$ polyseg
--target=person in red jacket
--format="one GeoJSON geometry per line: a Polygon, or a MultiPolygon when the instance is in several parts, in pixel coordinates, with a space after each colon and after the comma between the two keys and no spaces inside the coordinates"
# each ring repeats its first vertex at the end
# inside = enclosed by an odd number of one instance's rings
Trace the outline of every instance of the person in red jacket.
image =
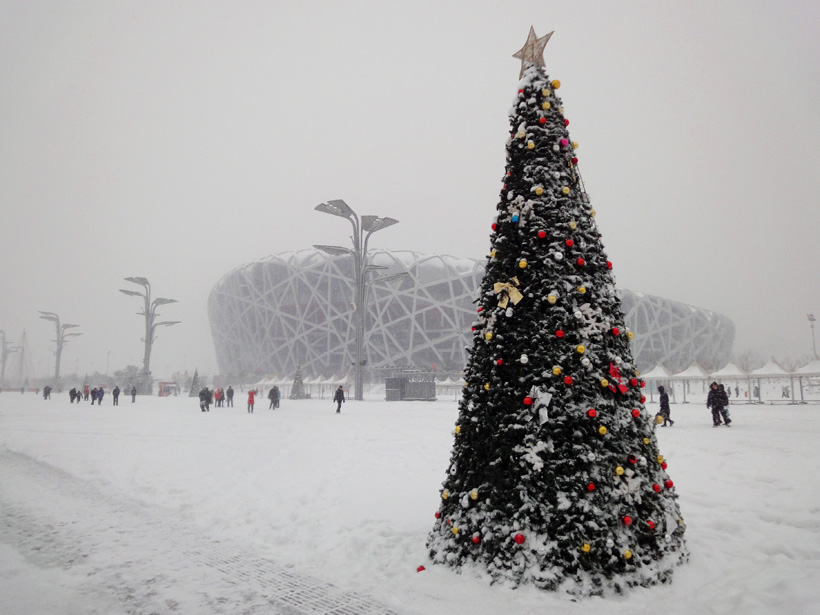
{"type": "Polygon", "coordinates": [[[256,390],[252,389],[248,391],[248,413],[253,413],[254,409],[254,405],[256,390]]]}

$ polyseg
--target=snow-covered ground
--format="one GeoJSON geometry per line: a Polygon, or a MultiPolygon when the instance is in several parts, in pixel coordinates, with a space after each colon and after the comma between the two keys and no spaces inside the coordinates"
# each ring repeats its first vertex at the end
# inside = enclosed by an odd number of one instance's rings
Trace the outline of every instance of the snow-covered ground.
{"type": "Polygon", "coordinates": [[[70,405],[66,392],[47,401],[33,394],[1,393],[0,398],[0,614],[9,615],[104,613],[262,613],[531,614],[820,613],[820,452],[820,405],[732,406],[733,427],[714,429],[701,399],[671,406],[675,427],[657,430],[687,525],[691,562],[677,570],[672,585],[633,590],[624,596],[576,601],[564,595],[489,585],[484,579],[429,565],[424,545],[438,502],[438,489],[447,466],[457,410],[456,402],[348,402],[337,416],[330,400],[283,401],[281,409],[270,411],[264,398],[249,415],[242,404],[201,414],[197,400],[185,397],[123,399],[120,406],[70,405]]]}

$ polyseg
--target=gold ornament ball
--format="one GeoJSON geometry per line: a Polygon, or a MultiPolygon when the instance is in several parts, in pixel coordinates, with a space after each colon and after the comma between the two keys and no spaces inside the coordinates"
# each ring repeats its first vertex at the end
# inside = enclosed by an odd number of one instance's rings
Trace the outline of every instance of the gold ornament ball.
{"type": "Polygon", "coordinates": [[[570,188],[566,186],[563,186],[561,190],[564,195],[565,195],[569,194],[570,190],[570,188]]]}
{"type": "Polygon", "coordinates": [[[527,147],[531,150],[535,148],[535,143],[532,141],[528,141],[527,147]]]}
{"type": "Polygon", "coordinates": [[[560,81],[558,80],[553,80],[550,85],[555,90],[559,89],[561,85],[560,81]]]}
{"type": "Polygon", "coordinates": [[[591,547],[588,543],[584,543],[581,547],[581,551],[585,553],[586,553],[590,552],[591,548],[591,547]]]}
{"type": "Polygon", "coordinates": [[[551,106],[550,102],[546,101],[542,103],[542,109],[545,110],[549,110],[551,106]]]}
{"type": "Polygon", "coordinates": [[[459,531],[459,528],[457,527],[453,527],[452,530],[451,530],[454,535],[457,535],[459,531]]]}
{"type": "Polygon", "coordinates": [[[575,151],[576,150],[579,148],[579,144],[578,143],[573,141],[572,143],[572,147],[575,151]]]}
{"type": "Polygon", "coordinates": [[[634,337],[634,332],[630,331],[628,331],[627,334],[627,338],[628,340],[632,340],[634,337]]]}
{"type": "Polygon", "coordinates": [[[478,496],[478,492],[475,490],[474,490],[470,492],[470,498],[473,500],[477,500],[478,496]]]}
{"type": "Polygon", "coordinates": [[[544,191],[542,187],[541,186],[537,186],[534,191],[536,195],[540,196],[541,195],[542,195],[544,191]]]}
{"type": "Polygon", "coordinates": [[[585,346],[583,345],[578,345],[576,348],[576,352],[580,354],[584,354],[585,350],[585,346]]]}
{"type": "Polygon", "coordinates": [[[490,253],[490,257],[493,258],[495,258],[497,253],[496,254],[496,250],[492,250],[490,253]]]}
{"type": "Polygon", "coordinates": [[[445,489],[442,493],[442,499],[448,499],[449,495],[448,491],[446,490],[445,489]]]}
{"type": "Polygon", "coordinates": [[[597,212],[593,209],[590,212],[590,216],[594,218],[595,217],[597,212]]]}
{"type": "Polygon", "coordinates": [[[571,221],[569,224],[569,228],[573,230],[574,230],[577,228],[577,224],[575,221],[571,221]]]}
{"type": "Polygon", "coordinates": [[[564,108],[562,107],[561,106],[558,110],[559,113],[563,115],[564,111],[564,108]]]}
{"type": "Polygon", "coordinates": [[[486,390],[490,390],[490,383],[485,383],[484,388],[486,390]]]}
{"type": "Polygon", "coordinates": [[[552,370],[553,375],[558,376],[562,373],[562,371],[561,367],[555,366],[552,370]]]}
{"type": "Polygon", "coordinates": [[[487,332],[485,335],[485,339],[487,340],[491,340],[493,337],[493,336],[492,332],[487,332]]]}
{"type": "Polygon", "coordinates": [[[551,304],[555,304],[557,300],[557,297],[553,295],[549,295],[547,298],[548,302],[551,304]]]}
{"type": "Polygon", "coordinates": [[[522,259],[519,263],[519,267],[522,269],[524,269],[528,266],[528,262],[524,259],[522,259]]]}
{"type": "Polygon", "coordinates": [[[578,289],[577,289],[580,294],[584,294],[587,292],[585,287],[581,286],[582,287],[578,287],[578,289]]]}
{"type": "Polygon", "coordinates": [[[460,434],[461,430],[460,424],[455,427],[455,432],[456,434],[460,434]]]}
{"type": "Polygon", "coordinates": [[[604,426],[600,426],[598,430],[598,433],[601,435],[605,435],[607,432],[608,431],[606,427],[604,426]]]}
{"type": "Polygon", "coordinates": [[[547,97],[548,97],[551,95],[551,91],[548,89],[543,89],[542,92],[542,96],[547,97]]]}
{"type": "Polygon", "coordinates": [[[644,437],[643,440],[644,444],[648,445],[649,443],[650,445],[650,439],[648,437],[644,437]]]}
{"type": "Polygon", "coordinates": [[[663,456],[662,455],[658,455],[657,458],[657,460],[659,464],[664,462],[665,460],[663,456]]]}
{"type": "Polygon", "coordinates": [[[632,552],[629,550],[625,550],[624,553],[624,558],[627,559],[631,559],[632,557],[632,552]]]}
{"type": "Polygon", "coordinates": [[[601,378],[600,383],[602,387],[606,387],[609,385],[609,381],[605,378],[601,378]]]}
{"type": "Polygon", "coordinates": [[[616,475],[620,476],[624,474],[624,470],[623,467],[619,466],[615,468],[615,471],[616,475]]]}
{"type": "Polygon", "coordinates": [[[521,139],[525,138],[526,134],[525,131],[519,131],[516,136],[521,139]]]}
{"type": "Polygon", "coordinates": [[[654,420],[656,424],[660,424],[664,422],[664,418],[660,415],[656,415],[654,420]]]}

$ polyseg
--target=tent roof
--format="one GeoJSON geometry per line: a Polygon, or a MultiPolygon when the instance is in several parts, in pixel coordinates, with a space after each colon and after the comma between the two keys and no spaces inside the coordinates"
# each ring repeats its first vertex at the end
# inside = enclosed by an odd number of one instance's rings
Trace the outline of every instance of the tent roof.
{"type": "Polygon", "coordinates": [[[641,378],[645,381],[654,380],[665,380],[671,378],[672,374],[661,362],[648,372],[641,374],[641,378]]]}
{"type": "Polygon", "coordinates": [[[734,363],[730,362],[720,370],[711,373],[710,377],[717,378],[746,378],[747,374],[734,363]]]}
{"type": "Polygon", "coordinates": [[[687,369],[672,376],[672,379],[681,380],[705,380],[709,378],[709,374],[694,361],[687,369]]]}
{"type": "Polygon", "coordinates": [[[788,376],[790,375],[772,359],[767,364],[760,368],[752,371],[749,375],[755,377],[769,377],[774,378],[788,376]]]}
{"type": "Polygon", "coordinates": [[[806,365],[796,370],[795,370],[794,374],[800,376],[820,376],[820,360],[815,359],[806,365]]]}

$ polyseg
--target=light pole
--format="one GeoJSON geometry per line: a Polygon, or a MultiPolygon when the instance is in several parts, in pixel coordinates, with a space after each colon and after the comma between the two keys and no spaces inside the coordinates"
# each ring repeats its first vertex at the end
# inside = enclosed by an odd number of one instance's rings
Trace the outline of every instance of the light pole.
{"type": "Polygon", "coordinates": [[[144,299],[144,311],[136,313],[145,317],[145,335],[142,339],[145,345],[144,354],[142,376],[139,384],[140,394],[152,394],[152,384],[150,368],[150,360],[153,342],[157,339],[155,334],[157,326],[171,326],[182,321],[168,321],[156,322],[157,314],[156,310],[159,306],[177,302],[175,299],[159,298],[151,300],[151,289],[149,281],[143,277],[126,277],[125,280],[143,287],[145,292],[120,289],[120,292],[130,296],[138,296],[144,299]]]}
{"type": "Polygon", "coordinates": [[[0,390],[5,383],[4,377],[8,355],[19,350],[19,346],[12,346],[12,342],[6,341],[6,335],[4,330],[0,330],[0,336],[2,340],[0,348],[1,355],[0,378],[0,390]]]}
{"type": "Polygon", "coordinates": [[[813,354],[815,359],[820,359],[817,354],[815,340],[814,328],[814,324],[816,320],[814,314],[808,314],[807,317],[809,321],[811,326],[812,334],[813,354]]]}
{"type": "MultiPolygon", "coordinates": [[[[396,219],[371,215],[358,216],[343,200],[330,200],[316,206],[315,210],[346,219],[351,223],[353,230],[351,238],[353,249],[338,246],[314,245],[315,248],[331,255],[349,255],[353,258],[354,268],[354,303],[355,349],[354,372],[355,383],[354,400],[363,400],[364,339],[366,308],[367,278],[369,271],[385,268],[367,264],[367,248],[370,236],[377,231],[387,228],[398,223],[396,219]]],[[[406,274],[395,276],[387,276],[383,279],[396,279],[406,274]]]]}
{"type": "Polygon", "coordinates": [[[54,322],[56,331],[56,355],[54,381],[55,388],[59,385],[60,369],[61,356],[64,344],[67,343],[66,338],[82,335],[78,332],[65,333],[67,329],[75,328],[79,326],[74,324],[61,324],[59,316],[55,313],[39,311],[41,320],[43,319],[54,322]]]}

